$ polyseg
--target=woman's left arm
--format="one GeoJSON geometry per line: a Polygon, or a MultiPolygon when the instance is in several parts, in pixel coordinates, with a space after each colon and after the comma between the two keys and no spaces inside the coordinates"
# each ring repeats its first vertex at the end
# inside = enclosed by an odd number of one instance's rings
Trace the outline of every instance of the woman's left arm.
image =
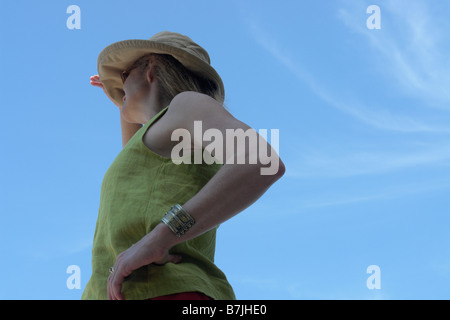
{"type": "MultiPolygon", "coordinates": [[[[137,243],[120,255],[116,263],[114,272],[108,284],[108,296],[114,299],[122,299],[121,286],[124,278],[140,267],[152,263],[180,262],[181,257],[169,254],[169,249],[180,243],[196,237],[208,231],[229,219],[247,208],[263,195],[275,181],[281,178],[285,171],[284,165],[274,149],[250,127],[231,116],[225,109],[211,98],[195,93],[183,93],[173,99],[167,113],[177,128],[185,128],[194,135],[194,120],[202,119],[202,129],[214,128],[222,132],[224,138],[223,161],[224,165],[204,186],[199,192],[185,203],[180,203],[183,209],[195,219],[195,223],[182,237],[177,237],[167,225],[161,223],[137,243]],[[226,146],[225,139],[227,130],[234,129],[253,130],[258,137],[257,142],[266,144],[265,150],[271,150],[270,159],[277,164],[277,169],[273,174],[265,175],[261,174],[261,169],[265,167],[257,155],[257,163],[251,164],[250,160],[258,148],[249,148],[250,143],[246,144],[245,148],[237,148],[238,152],[230,156],[226,154],[226,146]],[[238,163],[236,159],[240,159],[242,163],[238,163]],[[233,157],[233,163],[229,163],[233,157]]],[[[208,143],[197,141],[192,144],[201,143],[204,148],[208,143]]]]}

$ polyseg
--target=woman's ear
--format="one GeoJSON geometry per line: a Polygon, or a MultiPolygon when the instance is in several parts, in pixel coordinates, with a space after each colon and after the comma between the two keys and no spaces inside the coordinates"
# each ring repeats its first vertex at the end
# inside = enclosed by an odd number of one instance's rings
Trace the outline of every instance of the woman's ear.
{"type": "Polygon", "coordinates": [[[146,78],[149,84],[151,84],[154,80],[155,78],[153,69],[153,65],[154,64],[150,63],[148,68],[146,72],[146,78]]]}
{"type": "Polygon", "coordinates": [[[154,70],[155,66],[154,62],[154,58],[151,54],[148,58],[148,66],[146,70],[146,78],[149,84],[151,84],[155,79],[155,74],[154,70]]]}

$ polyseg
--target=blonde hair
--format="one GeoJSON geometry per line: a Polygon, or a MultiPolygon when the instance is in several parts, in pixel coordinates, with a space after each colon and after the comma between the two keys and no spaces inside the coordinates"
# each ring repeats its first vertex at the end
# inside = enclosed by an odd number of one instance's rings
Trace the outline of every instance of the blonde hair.
{"type": "Polygon", "coordinates": [[[205,94],[213,98],[223,104],[224,98],[220,93],[215,83],[205,78],[200,76],[189,70],[173,57],[167,54],[159,54],[151,53],[140,58],[139,60],[149,60],[152,64],[152,71],[154,75],[158,80],[162,90],[162,96],[170,101],[178,94],[185,91],[193,91],[205,94]]]}

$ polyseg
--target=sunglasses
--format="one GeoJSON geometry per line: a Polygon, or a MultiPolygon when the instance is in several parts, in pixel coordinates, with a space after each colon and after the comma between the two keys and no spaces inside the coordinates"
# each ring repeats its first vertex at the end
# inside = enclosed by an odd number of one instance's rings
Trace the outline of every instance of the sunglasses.
{"type": "Polygon", "coordinates": [[[142,64],[145,63],[145,67],[147,67],[149,62],[147,59],[145,60],[139,60],[135,62],[132,66],[125,70],[121,73],[121,78],[123,83],[125,82],[132,70],[138,67],[142,64]]]}

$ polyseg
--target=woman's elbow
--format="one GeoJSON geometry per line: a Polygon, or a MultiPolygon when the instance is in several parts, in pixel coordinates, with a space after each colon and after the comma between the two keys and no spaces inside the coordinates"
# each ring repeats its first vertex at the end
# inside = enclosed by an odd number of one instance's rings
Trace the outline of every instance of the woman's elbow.
{"type": "Polygon", "coordinates": [[[270,176],[275,180],[277,180],[281,178],[284,174],[286,169],[284,164],[278,156],[274,159],[272,158],[270,162],[270,166],[266,167],[266,166],[260,168],[260,174],[263,175],[270,176]]]}

